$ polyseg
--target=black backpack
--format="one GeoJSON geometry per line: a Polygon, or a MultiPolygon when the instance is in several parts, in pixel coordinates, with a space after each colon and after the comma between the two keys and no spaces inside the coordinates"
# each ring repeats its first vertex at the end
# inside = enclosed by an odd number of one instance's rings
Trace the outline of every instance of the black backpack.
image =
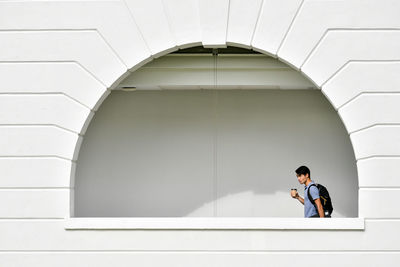
{"type": "Polygon", "coordinates": [[[308,197],[309,199],[315,207],[317,209],[316,205],[310,194],[310,190],[311,186],[316,186],[318,189],[322,206],[324,211],[325,217],[330,217],[333,211],[333,208],[331,199],[328,191],[327,188],[320,184],[311,184],[307,192],[308,193],[308,197]]]}

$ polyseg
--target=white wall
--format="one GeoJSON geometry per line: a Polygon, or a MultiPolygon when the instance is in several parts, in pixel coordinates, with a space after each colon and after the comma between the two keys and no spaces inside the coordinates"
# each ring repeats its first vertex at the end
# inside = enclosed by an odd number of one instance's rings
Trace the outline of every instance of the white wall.
{"type": "Polygon", "coordinates": [[[0,261],[2,266],[105,266],[111,263],[176,266],[186,265],[265,265],[292,266],[294,257],[298,266],[311,266],[306,260],[313,256],[324,258],[327,266],[347,265],[362,266],[396,265],[400,258],[399,234],[400,224],[397,200],[400,196],[398,170],[400,160],[399,121],[397,114],[399,86],[399,0],[349,0],[345,1],[297,0],[241,1],[205,1],[191,0],[111,1],[1,1],[0,6],[0,98],[13,96],[12,112],[2,111],[0,128],[1,166],[7,166],[0,180],[3,207],[0,214],[0,261]],[[112,231],[64,230],[64,219],[71,214],[72,175],[81,140],[92,115],[128,70],[134,71],[148,61],[182,47],[198,45],[221,46],[232,43],[267,53],[286,62],[310,78],[321,90],[341,116],[352,142],[357,163],[359,184],[359,216],[366,218],[365,231],[279,231],[168,231],[136,230],[112,231]],[[35,103],[32,95],[43,97],[43,102],[35,103]],[[43,113],[60,114],[54,117],[43,113]],[[54,106],[47,98],[54,98],[54,106]]]}

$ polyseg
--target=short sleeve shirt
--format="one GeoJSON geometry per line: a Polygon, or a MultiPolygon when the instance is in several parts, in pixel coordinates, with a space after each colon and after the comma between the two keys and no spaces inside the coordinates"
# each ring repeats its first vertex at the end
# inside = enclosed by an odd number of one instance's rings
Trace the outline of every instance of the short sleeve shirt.
{"type": "Polygon", "coordinates": [[[315,186],[309,187],[313,184],[316,184],[312,181],[311,181],[308,186],[305,187],[304,196],[304,216],[308,218],[309,217],[311,217],[317,215],[318,213],[316,209],[308,197],[308,190],[310,190],[310,194],[313,200],[320,198],[318,188],[315,186]]]}

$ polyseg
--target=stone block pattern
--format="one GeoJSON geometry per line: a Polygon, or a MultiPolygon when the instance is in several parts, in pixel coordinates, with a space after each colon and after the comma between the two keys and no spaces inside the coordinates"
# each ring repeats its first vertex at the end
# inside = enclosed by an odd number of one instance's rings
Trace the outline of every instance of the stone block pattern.
{"type": "Polygon", "coordinates": [[[331,266],[351,261],[353,266],[378,266],[383,262],[394,266],[400,260],[398,198],[400,194],[398,169],[400,156],[399,91],[400,33],[399,0],[359,0],[337,1],[309,0],[257,0],[253,1],[227,0],[182,0],[30,1],[0,1],[0,164],[2,172],[0,180],[0,266],[108,266],[112,263],[124,266],[136,262],[144,266],[154,266],[154,261],[169,266],[222,266],[262,265],[266,262],[281,266],[293,266],[291,258],[295,257],[299,266],[311,266],[305,261],[312,257],[331,266]],[[278,58],[301,72],[320,88],[337,110],[348,130],[353,146],[359,171],[359,216],[367,218],[365,231],[319,231],[312,234],[306,231],[65,231],[62,219],[72,214],[70,208],[74,166],[85,129],[102,101],[123,77],[152,59],[183,47],[201,44],[210,47],[223,47],[229,44],[251,48],[278,58]]]}

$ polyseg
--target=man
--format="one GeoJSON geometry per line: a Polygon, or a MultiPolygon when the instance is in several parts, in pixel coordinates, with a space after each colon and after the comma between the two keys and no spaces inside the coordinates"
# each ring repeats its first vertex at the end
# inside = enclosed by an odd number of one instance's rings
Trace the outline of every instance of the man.
{"type": "Polygon", "coordinates": [[[319,217],[325,217],[323,208],[320,199],[318,188],[315,186],[310,186],[315,183],[311,180],[309,167],[304,166],[300,166],[295,172],[299,183],[305,185],[304,198],[300,197],[296,189],[291,189],[291,196],[301,202],[304,206],[304,214],[306,218],[319,217]],[[314,199],[315,207],[308,197],[308,190],[313,200],[314,199]]]}

